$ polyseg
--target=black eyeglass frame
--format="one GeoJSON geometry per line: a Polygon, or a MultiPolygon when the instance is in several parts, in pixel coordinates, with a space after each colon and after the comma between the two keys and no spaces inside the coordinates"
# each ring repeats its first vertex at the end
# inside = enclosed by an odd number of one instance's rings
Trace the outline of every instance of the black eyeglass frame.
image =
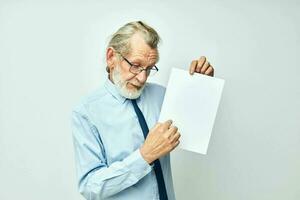
{"type": "Polygon", "coordinates": [[[138,74],[142,72],[142,71],[146,71],[146,75],[149,76],[149,75],[152,76],[158,72],[159,70],[156,65],[155,65],[151,67],[144,68],[140,66],[132,64],[129,60],[124,57],[121,53],[117,52],[130,66],[129,71],[132,73],[137,75],[138,74]],[[136,70],[133,70],[134,69],[136,70]]]}

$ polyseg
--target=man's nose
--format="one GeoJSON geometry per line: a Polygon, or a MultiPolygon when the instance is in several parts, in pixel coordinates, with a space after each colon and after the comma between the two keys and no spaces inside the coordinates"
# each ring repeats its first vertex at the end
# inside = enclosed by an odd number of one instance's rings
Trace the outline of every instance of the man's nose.
{"type": "Polygon", "coordinates": [[[143,71],[138,74],[137,74],[136,78],[138,79],[140,83],[142,83],[146,82],[148,76],[147,75],[146,70],[143,70],[143,71]]]}

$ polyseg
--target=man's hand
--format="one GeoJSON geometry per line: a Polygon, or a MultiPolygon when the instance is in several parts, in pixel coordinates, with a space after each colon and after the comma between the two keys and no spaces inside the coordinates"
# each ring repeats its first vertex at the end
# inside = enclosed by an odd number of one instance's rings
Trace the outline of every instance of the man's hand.
{"type": "Polygon", "coordinates": [[[158,123],[150,130],[144,143],[140,149],[141,154],[146,161],[150,164],[154,161],[162,156],[163,156],[171,151],[178,146],[179,142],[180,134],[177,127],[175,126],[171,126],[172,122],[173,121],[169,120],[163,123],[158,123]]]}
{"type": "Polygon", "coordinates": [[[189,71],[191,75],[195,73],[194,72],[203,74],[214,77],[214,69],[207,60],[205,56],[201,56],[198,60],[193,60],[191,63],[189,71]]]}

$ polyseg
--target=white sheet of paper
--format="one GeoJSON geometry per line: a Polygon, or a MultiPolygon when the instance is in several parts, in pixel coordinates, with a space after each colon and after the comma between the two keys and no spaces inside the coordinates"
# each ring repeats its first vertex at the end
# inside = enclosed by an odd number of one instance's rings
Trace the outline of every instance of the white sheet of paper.
{"type": "Polygon", "coordinates": [[[163,122],[169,119],[173,119],[173,124],[177,126],[181,135],[179,147],[183,149],[203,154],[206,154],[217,111],[221,97],[222,92],[225,80],[195,73],[191,76],[188,71],[180,69],[174,68],[173,67],[167,87],[166,92],[161,111],[159,121],[163,122]]]}

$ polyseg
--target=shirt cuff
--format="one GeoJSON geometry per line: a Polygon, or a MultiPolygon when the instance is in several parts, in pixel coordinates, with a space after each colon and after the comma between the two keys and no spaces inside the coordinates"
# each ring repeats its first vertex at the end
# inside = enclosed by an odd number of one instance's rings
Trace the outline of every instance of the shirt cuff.
{"type": "Polygon", "coordinates": [[[153,166],[154,165],[149,165],[142,156],[139,149],[136,149],[131,155],[124,159],[124,161],[125,165],[129,168],[132,174],[139,180],[149,173],[152,170],[153,166]]]}

